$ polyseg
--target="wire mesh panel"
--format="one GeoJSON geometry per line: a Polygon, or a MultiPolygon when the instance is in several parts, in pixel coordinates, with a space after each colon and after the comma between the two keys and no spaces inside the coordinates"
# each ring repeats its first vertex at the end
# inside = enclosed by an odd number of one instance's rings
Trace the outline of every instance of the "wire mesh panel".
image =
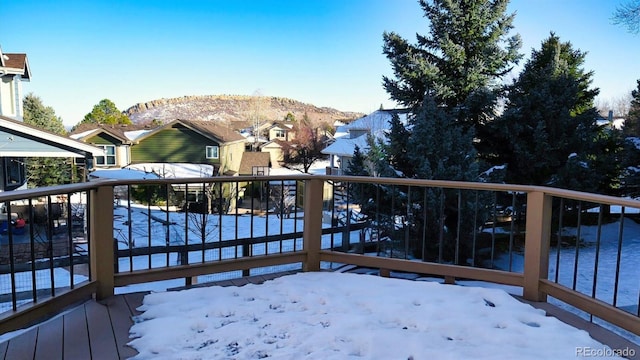
{"type": "Polygon", "coordinates": [[[640,251],[640,208],[601,204],[560,198],[554,200],[553,217],[554,231],[551,241],[549,279],[592,298],[600,300],[639,317],[638,304],[640,300],[640,270],[637,255],[640,251]]]}
{"type": "Polygon", "coordinates": [[[349,183],[330,181],[326,184],[332,188],[325,203],[331,207],[325,210],[324,226],[328,227],[323,247],[338,251],[430,262],[499,269],[514,272],[523,272],[524,234],[526,223],[526,194],[502,191],[454,189],[413,185],[402,185],[371,182],[355,182],[349,183]]]}
{"type": "Polygon", "coordinates": [[[86,227],[86,215],[87,195],[84,191],[74,193],[57,193],[39,197],[3,202],[1,206],[0,221],[0,311],[15,310],[21,305],[37,302],[73,288],[90,278],[89,255],[86,227]]]}
{"type": "Polygon", "coordinates": [[[131,185],[122,191],[126,192],[115,209],[114,228],[114,237],[117,243],[118,271],[123,272],[163,267],[212,262],[296,251],[302,250],[303,217],[300,212],[302,199],[298,181],[230,181],[230,179],[196,183],[183,183],[131,185]]]}

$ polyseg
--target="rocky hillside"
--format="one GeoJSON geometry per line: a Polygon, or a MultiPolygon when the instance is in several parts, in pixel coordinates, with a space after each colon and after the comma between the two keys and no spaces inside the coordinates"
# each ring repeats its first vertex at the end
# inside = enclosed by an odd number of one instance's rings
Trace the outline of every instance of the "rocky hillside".
{"type": "Polygon", "coordinates": [[[236,123],[236,129],[252,123],[257,117],[261,120],[282,120],[290,111],[297,119],[301,119],[306,113],[311,120],[332,123],[336,120],[349,120],[362,117],[362,113],[339,111],[335,109],[326,107],[318,107],[287,98],[250,96],[212,95],[210,96],[187,96],[176,98],[155,100],[137,104],[124,111],[135,124],[144,124],[154,120],[166,122],[178,119],[204,120],[221,121],[229,123],[236,123]]]}

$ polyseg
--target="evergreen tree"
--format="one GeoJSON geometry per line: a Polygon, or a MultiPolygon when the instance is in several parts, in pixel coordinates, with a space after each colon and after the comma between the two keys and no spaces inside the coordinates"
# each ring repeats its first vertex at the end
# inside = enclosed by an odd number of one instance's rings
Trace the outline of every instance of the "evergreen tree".
{"type": "Polygon", "coordinates": [[[510,71],[519,58],[520,39],[518,35],[509,37],[508,33],[513,27],[514,14],[506,14],[508,0],[419,0],[420,5],[430,23],[429,36],[417,35],[417,44],[411,44],[397,34],[392,32],[383,34],[384,43],[383,52],[391,62],[395,78],[383,77],[383,84],[392,99],[415,111],[427,95],[434,97],[437,104],[446,106],[455,120],[469,126],[479,124],[492,116],[497,90],[497,80],[510,71]]]}
{"type": "Polygon", "coordinates": [[[627,136],[640,137],[640,78],[637,82],[637,88],[631,91],[631,95],[632,97],[630,107],[625,119],[624,128],[624,134],[627,136]]]}
{"type": "MultiPolygon", "coordinates": [[[[422,106],[411,120],[412,132],[408,142],[409,160],[415,167],[415,176],[422,179],[468,181],[478,181],[479,170],[476,151],[473,145],[473,132],[462,125],[450,121],[451,117],[446,107],[438,106],[433,97],[425,96],[422,106]]],[[[415,197],[421,206],[414,206],[415,233],[411,238],[421,239],[421,233],[431,240],[424,245],[416,242],[413,247],[419,251],[418,255],[434,260],[458,263],[463,259],[469,258],[474,229],[474,225],[469,221],[459,222],[458,219],[473,219],[473,214],[478,204],[462,191],[428,188],[421,196],[415,197]],[[460,248],[456,250],[456,239],[460,248]]]]}
{"type": "Polygon", "coordinates": [[[390,130],[387,136],[388,142],[385,149],[388,157],[389,163],[393,168],[401,173],[405,177],[413,177],[415,172],[414,173],[413,165],[409,159],[408,154],[408,148],[407,144],[410,136],[410,132],[405,127],[402,123],[397,113],[394,113],[390,122],[390,130]]]}
{"type": "Polygon", "coordinates": [[[103,99],[96,105],[95,105],[90,113],[86,114],[84,118],[80,123],[85,123],[106,124],[110,125],[123,124],[132,124],[131,120],[124,114],[118,110],[114,103],[108,99],[103,99]]]}
{"type": "Polygon", "coordinates": [[[636,198],[640,197],[640,138],[636,137],[626,137],[624,144],[624,155],[622,167],[621,191],[621,195],[636,198]]]}
{"type": "Polygon", "coordinates": [[[65,135],[66,131],[62,119],[56,115],[54,109],[51,107],[44,105],[39,97],[34,95],[33,93],[29,93],[23,100],[24,115],[23,119],[24,123],[28,124],[47,131],[60,135],[65,135]]]}
{"type": "Polygon", "coordinates": [[[491,123],[491,152],[485,153],[484,157],[495,165],[507,164],[506,181],[512,183],[567,187],[578,190],[597,191],[612,185],[618,174],[616,169],[606,169],[602,166],[616,161],[620,144],[616,134],[598,126],[595,122],[598,113],[592,104],[599,89],[590,89],[593,72],[585,72],[583,68],[585,53],[574,49],[569,42],[562,42],[553,32],[548,39],[544,40],[540,50],[534,50],[520,75],[508,89],[508,98],[503,115],[491,123]]]}
{"type": "Polygon", "coordinates": [[[347,167],[345,170],[345,175],[356,176],[367,176],[370,174],[366,171],[365,162],[365,157],[361,151],[360,152],[360,147],[356,145],[355,147],[353,156],[349,162],[347,167]]]}
{"type": "MultiPolygon", "coordinates": [[[[41,158],[26,158],[26,165],[28,184],[29,187],[41,187],[64,184],[69,182],[71,178],[71,166],[67,159],[59,158],[39,157],[41,158]]],[[[54,109],[43,104],[40,98],[31,93],[23,99],[24,115],[23,123],[60,135],[65,135],[66,131],[63,124],[62,119],[56,116],[54,109]]]]}
{"type": "Polygon", "coordinates": [[[437,106],[434,97],[426,96],[420,109],[410,121],[412,128],[412,132],[408,142],[408,160],[414,165],[416,177],[423,179],[469,181],[476,181],[479,173],[477,154],[473,146],[473,131],[464,129],[462,125],[451,123],[449,114],[445,108],[437,106]]]}
{"type": "Polygon", "coordinates": [[[636,198],[640,195],[640,108],[640,80],[637,80],[637,88],[631,92],[632,98],[629,110],[626,117],[623,132],[626,137],[624,144],[624,150],[622,186],[622,194],[628,196],[636,198]]]}

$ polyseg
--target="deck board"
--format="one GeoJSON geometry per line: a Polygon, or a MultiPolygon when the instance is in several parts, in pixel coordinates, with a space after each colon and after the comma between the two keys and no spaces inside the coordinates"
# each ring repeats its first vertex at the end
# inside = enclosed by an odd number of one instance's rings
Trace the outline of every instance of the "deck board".
{"type": "Polygon", "coordinates": [[[4,359],[11,360],[32,360],[34,357],[35,346],[37,335],[37,328],[34,328],[12,339],[8,343],[7,351],[4,359]]]}
{"type": "Polygon", "coordinates": [[[85,309],[84,304],[64,315],[63,319],[64,323],[63,338],[63,355],[64,359],[91,359],[91,354],[89,346],[89,337],[88,333],[85,309]]]}
{"type": "Polygon", "coordinates": [[[129,309],[131,316],[133,316],[141,314],[141,311],[137,310],[138,307],[142,305],[144,297],[150,292],[139,292],[137,293],[124,294],[123,296],[129,309]]]}
{"type": "Polygon", "coordinates": [[[35,359],[52,359],[50,360],[62,359],[63,349],[63,316],[58,316],[44,323],[38,327],[38,336],[36,344],[35,359]]]}
{"type": "MultiPolygon", "coordinates": [[[[138,353],[127,344],[129,341],[129,330],[133,324],[132,315],[130,305],[124,296],[121,295],[112,297],[107,300],[106,304],[109,309],[109,315],[118,352],[120,359],[126,359],[136,355],[138,353]]],[[[130,297],[130,303],[135,306],[133,303],[134,297],[130,297]]],[[[142,297],[138,297],[139,301],[138,307],[142,302],[142,297]]]]}
{"type": "Polygon", "coordinates": [[[2,342],[4,343],[0,343],[0,359],[5,359],[6,352],[7,350],[8,342],[2,342]]]}
{"type": "Polygon", "coordinates": [[[84,304],[88,323],[89,347],[93,358],[99,357],[101,359],[119,359],[117,346],[113,331],[109,313],[107,307],[94,301],[90,301],[84,304]]]}

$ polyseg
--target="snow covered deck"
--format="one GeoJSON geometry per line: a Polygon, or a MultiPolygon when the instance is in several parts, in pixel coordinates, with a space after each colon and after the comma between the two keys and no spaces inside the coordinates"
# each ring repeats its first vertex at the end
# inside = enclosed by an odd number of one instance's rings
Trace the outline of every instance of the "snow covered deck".
{"type": "MultiPolygon", "coordinates": [[[[24,331],[8,340],[0,343],[0,359],[125,359],[136,356],[138,352],[127,344],[131,341],[130,328],[134,324],[133,317],[141,314],[140,307],[147,292],[132,293],[117,295],[101,301],[91,300],[70,309],[65,312],[24,331]]],[[[635,352],[636,356],[628,357],[632,359],[640,358],[640,346],[612,332],[546,302],[530,302],[516,296],[517,299],[538,309],[544,310],[548,316],[552,316],[573,327],[587,331],[592,338],[612,349],[627,349],[635,352]]],[[[294,271],[284,272],[231,279],[202,285],[207,286],[243,286],[249,284],[261,284],[268,280],[295,273],[294,271]]],[[[340,271],[357,274],[376,274],[376,269],[356,267],[346,267],[340,271]]],[[[406,280],[416,279],[418,276],[414,274],[399,274],[392,272],[391,277],[406,280]]],[[[502,354],[498,353],[494,357],[499,358],[502,354]]],[[[176,290],[187,289],[187,286],[176,290]]],[[[574,354],[568,354],[568,359],[574,354]]]]}

